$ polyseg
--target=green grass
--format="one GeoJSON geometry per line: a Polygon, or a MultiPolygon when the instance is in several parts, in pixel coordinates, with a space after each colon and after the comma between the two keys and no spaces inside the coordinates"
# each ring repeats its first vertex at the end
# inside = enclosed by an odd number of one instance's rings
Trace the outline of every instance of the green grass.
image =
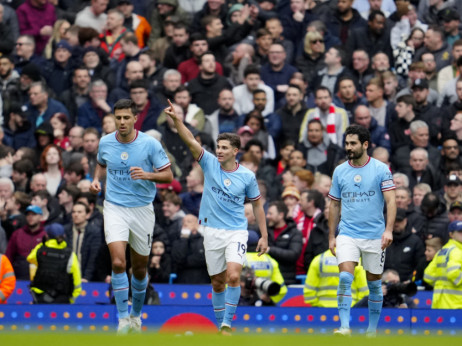
{"type": "Polygon", "coordinates": [[[380,336],[373,340],[358,336],[349,338],[342,338],[333,336],[276,334],[246,335],[240,334],[229,337],[217,335],[206,335],[202,334],[189,336],[182,335],[178,336],[152,333],[146,333],[139,335],[117,336],[113,334],[92,333],[83,333],[79,334],[71,333],[9,333],[1,332],[0,337],[0,345],[5,346],[102,346],[116,346],[120,345],[133,346],[151,345],[156,346],[261,346],[315,346],[319,345],[326,346],[342,346],[346,345],[363,346],[379,346],[402,345],[408,346],[441,345],[462,345],[462,337],[428,336],[380,336]]]}

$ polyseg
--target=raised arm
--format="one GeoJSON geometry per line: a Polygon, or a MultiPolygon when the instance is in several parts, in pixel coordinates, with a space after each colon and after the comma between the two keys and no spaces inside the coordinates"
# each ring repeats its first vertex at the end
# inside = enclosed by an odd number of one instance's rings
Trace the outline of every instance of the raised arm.
{"type": "Polygon", "coordinates": [[[186,127],[181,118],[178,117],[176,113],[173,105],[169,99],[168,101],[169,105],[170,106],[164,109],[165,113],[173,119],[174,125],[177,130],[179,135],[188,147],[192,154],[194,159],[198,159],[202,151],[202,147],[201,146],[194,137],[190,130],[186,127]]]}
{"type": "Polygon", "coordinates": [[[329,208],[329,218],[328,222],[329,228],[329,248],[331,252],[334,256],[336,256],[335,249],[336,245],[336,241],[335,234],[340,218],[340,201],[334,200],[332,198],[329,208]]]}

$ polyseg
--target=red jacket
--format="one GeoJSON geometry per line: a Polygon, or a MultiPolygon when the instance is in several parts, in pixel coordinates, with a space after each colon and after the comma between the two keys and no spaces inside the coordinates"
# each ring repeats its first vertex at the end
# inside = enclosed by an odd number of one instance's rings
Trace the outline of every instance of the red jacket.
{"type": "Polygon", "coordinates": [[[107,30],[103,33],[100,36],[101,44],[101,48],[105,50],[108,54],[110,58],[114,58],[115,59],[119,62],[123,60],[125,56],[122,50],[122,49],[120,41],[122,37],[123,37],[127,30],[128,29],[124,28],[123,29],[121,33],[117,38],[113,38],[113,39],[112,43],[109,43],[108,37],[112,37],[112,33],[108,30],[107,30]]]}
{"type": "MultiPolygon", "coordinates": [[[[199,73],[200,72],[198,62],[193,58],[191,58],[179,64],[178,69],[178,70],[181,74],[182,78],[182,84],[186,83],[195,78],[198,77],[199,73]]],[[[222,65],[218,62],[216,62],[216,73],[222,76],[223,76],[223,70],[222,65]]]]}

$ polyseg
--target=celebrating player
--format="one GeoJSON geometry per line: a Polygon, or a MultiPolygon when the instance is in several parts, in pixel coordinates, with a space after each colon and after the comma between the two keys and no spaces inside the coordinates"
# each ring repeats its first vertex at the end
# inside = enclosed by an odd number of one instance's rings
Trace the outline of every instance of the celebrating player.
{"type": "Polygon", "coordinates": [[[370,132],[362,126],[353,125],[348,127],[345,133],[345,147],[348,157],[348,161],[338,166],[334,171],[332,185],[328,196],[332,199],[329,214],[329,247],[332,253],[336,255],[340,273],[340,278],[337,295],[339,314],[342,327],[334,332],[339,335],[350,335],[349,321],[352,301],[351,286],[354,276],[354,269],[362,256],[362,264],[366,271],[367,281],[370,293],[368,302],[369,312],[369,325],[367,331],[367,336],[375,337],[383,301],[381,278],[385,257],[385,250],[392,242],[392,234],[396,211],[394,184],[390,170],[386,165],[375,159],[368,156],[367,151],[370,141],[370,132]],[[387,207],[387,219],[385,224],[383,212],[384,199],[387,207]],[[337,227],[340,234],[335,238],[337,227]]]}
{"type": "Polygon", "coordinates": [[[169,107],[164,110],[173,120],[179,135],[189,148],[193,156],[199,163],[203,170],[205,179],[204,188],[199,215],[200,231],[204,237],[204,244],[207,267],[212,283],[212,302],[218,326],[222,334],[230,334],[232,322],[240,296],[240,275],[245,258],[248,237],[247,226],[247,221],[244,215],[244,203],[246,196],[252,203],[253,209],[262,237],[258,240],[257,251],[261,255],[267,252],[268,244],[266,222],[257,182],[254,173],[236,162],[236,156],[240,148],[240,139],[238,135],[231,133],[223,133],[218,136],[217,142],[216,157],[203,149],[183,123],[181,118],[176,115],[175,106],[169,101],[169,107]]]}
{"type": "Polygon", "coordinates": [[[107,173],[106,197],[104,203],[104,220],[105,236],[110,252],[112,264],[112,285],[119,317],[118,334],[127,334],[130,330],[137,332],[141,330],[141,310],[144,302],[146,289],[148,283],[147,272],[147,265],[150,252],[155,220],[153,205],[156,189],[155,182],[164,183],[172,182],[173,176],[168,158],[161,145],[157,140],[133,128],[137,118],[137,109],[135,103],[128,99],[120,99],[114,106],[115,120],[117,131],[103,137],[99,144],[96,168],[93,181],[90,188],[93,193],[101,192],[100,178],[107,173]],[[125,254],[127,242],[130,244],[132,271],[131,283],[132,287],[132,308],[129,316],[128,309],[128,298],[129,284],[126,272],[126,261],[125,254]]]}

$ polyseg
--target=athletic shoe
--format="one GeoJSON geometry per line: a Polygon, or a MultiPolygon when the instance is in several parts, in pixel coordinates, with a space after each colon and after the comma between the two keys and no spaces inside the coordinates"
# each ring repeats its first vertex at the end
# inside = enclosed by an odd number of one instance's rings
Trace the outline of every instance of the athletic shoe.
{"type": "Polygon", "coordinates": [[[351,335],[351,330],[348,328],[342,328],[342,327],[334,331],[334,335],[337,336],[341,336],[350,337],[351,335]]]}
{"type": "Polygon", "coordinates": [[[377,334],[377,332],[375,331],[366,331],[366,337],[369,338],[376,338],[377,334]]]}
{"type": "Polygon", "coordinates": [[[141,332],[141,328],[142,322],[140,317],[138,315],[138,317],[130,315],[130,322],[131,328],[130,326],[130,331],[135,333],[139,333],[141,332]]]}
{"type": "Polygon", "coordinates": [[[226,336],[230,336],[232,335],[232,331],[231,327],[227,326],[222,326],[219,333],[222,335],[226,336]]]}
{"type": "Polygon", "coordinates": [[[127,335],[129,332],[131,328],[130,318],[128,317],[126,318],[121,318],[120,317],[117,331],[117,335],[127,335]]]}

